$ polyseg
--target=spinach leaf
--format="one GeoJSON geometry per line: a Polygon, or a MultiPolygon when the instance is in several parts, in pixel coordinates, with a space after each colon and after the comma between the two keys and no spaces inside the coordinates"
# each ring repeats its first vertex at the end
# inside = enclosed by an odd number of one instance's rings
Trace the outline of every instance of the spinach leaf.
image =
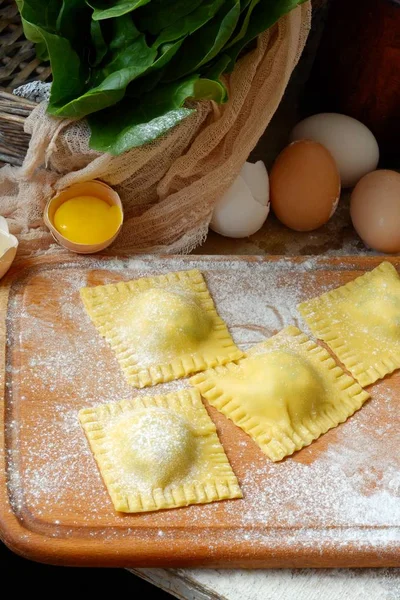
{"type": "Polygon", "coordinates": [[[47,4],[45,11],[39,0],[31,0],[28,4],[26,0],[15,0],[20,13],[25,37],[29,40],[35,43],[43,43],[41,38],[37,33],[36,28],[32,26],[29,20],[32,20],[34,26],[39,26],[49,32],[56,33],[57,18],[62,6],[62,0],[50,0],[47,4]]]}
{"type": "Polygon", "coordinates": [[[49,61],[49,57],[47,49],[47,47],[44,41],[42,41],[35,44],[35,49],[37,57],[40,61],[49,61]]]}
{"type": "Polygon", "coordinates": [[[55,8],[62,5],[52,0],[48,4],[44,12],[42,2],[36,0],[18,0],[18,7],[20,11],[25,35],[31,41],[39,45],[42,53],[45,47],[50,60],[53,76],[53,83],[51,89],[50,103],[62,102],[80,95],[84,87],[88,72],[88,67],[72,47],[70,42],[65,38],[54,33],[50,33],[48,29],[55,27],[55,8]]]}
{"type": "Polygon", "coordinates": [[[95,150],[101,152],[108,152],[114,155],[118,155],[132,148],[141,146],[156,139],[170,130],[195,111],[193,109],[181,108],[165,112],[160,112],[160,115],[149,119],[149,121],[136,123],[135,115],[132,115],[132,124],[123,128],[118,126],[114,129],[114,134],[106,127],[102,126],[102,121],[94,121],[93,117],[90,118],[89,125],[91,130],[90,147],[95,150]]]}
{"type": "Polygon", "coordinates": [[[89,58],[91,66],[95,67],[99,65],[107,54],[108,48],[104,38],[100,22],[92,20],[90,26],[90,31],[92,43],[94,50],[94,59],[92,53],[89,58]]]}
{"type": "Polygon", "coordinates": [[[190,13],[203,3],[203,0],[153,0],[151,3],[138,10],[137,15],[139,27],[142,31],[147,30],[153,35],[159,34],[163,30],[190,13]]]}
{"type": "Polygon", "coordinates": [[[241,0],[240,3],[240,7],[241,13],[246,9],[252,0],[241,0]]]}
{"type": "Polygon", "coordinates": [[[195,100],[211,100],[216,102],[220,104],[226,102],[227,98],[227,91],[224,85],[221,81],[208,79],[204,78],[199,78],[194,85],[193,94],[191,98],[195,100]]]}
{"type": "Polygon", "coordinates": [[[152,64],[157,54],[156,50],[148,46],[144,35],[138,33],[137,37],[129,44],[112,52],[109,59],[100,69],[93,73],[91,81],[92,87],[82,95],[65,104],[57,104],[50,102],[49,111],[52,115],[74,118],[81,118],[91,113],[96,112],[117,103],[124,96],[127,85],[134,79],[145,72],[152,64]]]}
{"type": "Polygon", "coordinates": [[[136,79],[127,86],[125,97],[140,99],[142,95],[154,89],[158,84],[161,80],[165,69],[160,69],[158,70],[154,70],[147,74],[143,76],[136,79]]]}
{"type": "Polygon", "coordinates": [[[261,0],[250,0],[247,4],[246,8],[248,9],[244,12],[244,18],[241,14],[241,17],[237,30],[224,48],[224,50],[232,46],[240,40],[246,35],[249,24],[253,11],[256,6],[261,0]]]}
{"type": "Polygon", "coordinates": [[[156,45],[160,45],[166,42],[177,40],[189,34],[192,34],[214,17],[225,0],[208,0],[204,2],[196,9],[162,30],[156,41],[156,45]]]}
{"type": "Polygon", "coordinates": [[[193,109],[185,107],[186,99],[206,99],[221,103],[227,101],[227,91],[220,79],[222,73],[232,69],[239,53],[263,31],[275,23],[277,19],[305,0],[16,0],[21,15],[25,36],[36,44],[38,56],[50,60],[53,76],[53,82],[48,112],[56,116],[82,118],[88,115],[92,133],[91,146],[97,150],[119,153],[152,140],[167,131],[189,115],[193,109]]]}
{"type": "Polygon", "coordinates": [[[160,48],[160,55],[148,69],[147,68],[146,74],[155,70],[163,68],[173,57],[178,51],[185,39],[182,39],[172,44],[168,43],[163,44],[160,48]]]}
{"type": "MultiPolygon", "coordinates": [[[[29,4],[30,16],[34,15],[35,23],[45,28],[50,32],[56,32],[56,27],[57,19],[63,3],[63,0],[48,0],[44,5],[42,0],[30,0],[29,4]]],[[[15,0],[19,11],[21,13],[27,0],[15,0]]],[[[25,34],[28,39],[30,38],[25,34]]]]}
{"type": "Polygon", "coordinates": [[[260,34],[276,23],[281,16],[289,12],[307,0],[281,0],[274,2],[266,2],[263,0],[255,6],[246,32],[244,36],[226,51],[230,58],[230,62],[227,68],[228,71],[232,71],[239,54],[248,43],[254,39],[260,34]]]}
{"type": "Polygon", "coordinates": [[[63,0],[62,5],[57,18],[56,25],[56,30],[59,35],[69,40],[75,50],[79,51],[88,45],[87,35],[81,33],[90,30],[91,15],[91,11],[84,0],[63,0]]]}
{"type": "Polygon", "coordinates": [[[112,6],[105,0],[87,0],[87,4],[94,9],[93,12],[92,19],[96,21],[106,19],[118,17],[126,14],[150,2],[150,0],[115,0],[112,6]]]}
{"type": "Polygon", "coordinates": [[[129,16],[125,15],[112,20],[111,28],[112,32],[111,40],[106,57],[101,63],[97,69],[93,69],[85,92],[67,103],[58,103],[50,102],[49,111],[52,115],[73,118],[80,118],[108,107],[118,102],[123,98],[127,85],[134,79],[145,72],[153,63],[157,55],[157,50],[148,46],[144,35],[137,30],[129,16]]]}
{"type": "Polygon", "coordinates": [[[109,46],[112,51],[117,52],[121,49],[123,49],[129,45],[141,34],[128,14],[120,17],[113,19],[108,23],[109,27],[108,28],[109,46]]]}
{"type": "Polygon", "coordinates": [[[220,99],[224,93],[223,86],[218,82],[203,80],[199,83],[199,77],[195,75],[180,81],[160,86],[155,90],[143,95],[142,101],[138,104],[127,98],[117,105],[117,110],[109,110],[90,116],[89,121],[91,132],[90,147],[98,151],[107,152],[117,155],[131,148],[140,146],[153,140],[162,135],[192,113],[193,109],[183,107],[186,99],[191,98],[220,99]]]}
{"type": "Polygon", "coordinates": [[[220,51],[228,41],[236,26],[240,13],[240,4],[239,0],[226,0],[213,19],[212,19],[192,35],[188,36],[183,44],[180,52],[170,64],[166,73],[165,80],[170,81],[175,80],[193,72],[197,72],[201,66],[212,60],[220,51]]]}
{"type": "Polygon", "coordinates": [[[218,80],[223,73],[225,73],[227,65],[230,63],[230,59],[229,55],[223,53],[218,55],[218,58],[204,66],[200,69],[201,75],[206,78],[211,79],[218,80]]]}
{"type": "MultiPolygon", "coordinates": [[[[50,33],[58,33],[58,20],[64,4],[62,0],[51,0],[47,2],[45,8],[41,7],[41,20],[39,24],[50,33]]],[[[48,53],[46,44],[43,40],[36,43],[36,56],[41,60],[50,60],[49,53],[48,53]]],[[[23,4],[23,0],[16,0],[18,8],[21,11],[23,4]]],[[[23,21],[23,26],[29,30],[29,24],[23,21]]],[[[26,37],[29,39],[29,33],[24,31],[26,37]]],[[[79,0],[80,2],[84,2],[84,0],[79,0]]]]}
{"type": "Polygon", "coordinates": [[[133,98],[140,98],[143,94],[152,90],[158,84],[162,77],[165,69],[165,66],[174,54],[176,53],[184,40],[180,40],[174,44],[166,44],[161,47],[161,54],[154,62],[145,73],[137,78],[128,85],[126,92],[126,96],[133,98]]]}

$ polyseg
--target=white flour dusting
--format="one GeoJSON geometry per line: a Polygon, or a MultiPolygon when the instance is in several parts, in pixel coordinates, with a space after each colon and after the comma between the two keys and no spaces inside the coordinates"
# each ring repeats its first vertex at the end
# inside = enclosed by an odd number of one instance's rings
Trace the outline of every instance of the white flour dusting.
{"type": "Polygon", "coordinates": [[[7,382],[8,386],[7,413],[9,488],[14,509],[21,519],[53,524],[52,536],[73,536],[74,524],[85,522],[90,536],[111,539],[132,535],[138,526],[149,525],[146,535],[173,541],[176,529],[187,518],[193,526],[184,533],[192,543],[207,543],[210,556],[217,551],[221,533],[213,528],[216,519],[228,522],[227,540],[244,542],[248,553],[264,544],[291,547],[295,544],[322,552],[327,545],[369,547],[385,549],[400,541],[397,527],[400,522],[400,478],[398,450],[395,439],[398,404],[391,391],[389,379],[372,387],[372,400],[346,423],[331,431],[309,447],[280,463],[271,463],[244,433],[236,429],[233,442],[228,433],[235,427],[219,414],[216,419],[220,435],[242,487],[244,499],[148,514],[121,517],[115,514],[77,418],[80,408],[134,396],[168,392],[187,386],[187,381],[177,381],[137,391],[127,385],[112,351],[100,337],[84,311],[78,296],[80,287],[178,270],[199,268],[204,274],[220,315],[226,321],[236,343],[242,348],[262,340],[291,323],[305,329],[295,308],[299,301],[336,286],[340,281],[340,272],[333,273],[331,283],[325,288],[319,283],[318,258],[294,266],[288,259],[271,263],[216,260],[136,258],[128,261],[112,260],[105,262],[89,259],[87,272],[73,265],[55,272],[51,269],[33,275],[29,286],[14,289],[10,308],[7,382]],[[46,291],[39,304],[35,291],[40,288],[46,291]]]}
{"type": "Polygon", "coordinates": [[[174,414],[164,408],[152,407],[134,413],[118,415],[103,424],[105,435],[113,435],[114,445],[108,448],[108,456],[112,460],[124,493],[134,495],[138,493],[151,495],[153,487],[166,487],[172,480],[175,485],[195,479],[198,474],[197,458],[199,454],[199,448],[196,437],[190,424],[182,415],[174,414]],[[131,420],[127,441],[125,425],[127,418],[131,420]],[[132,463],[133,459],[137,470],[132,472],[132,463]]]}

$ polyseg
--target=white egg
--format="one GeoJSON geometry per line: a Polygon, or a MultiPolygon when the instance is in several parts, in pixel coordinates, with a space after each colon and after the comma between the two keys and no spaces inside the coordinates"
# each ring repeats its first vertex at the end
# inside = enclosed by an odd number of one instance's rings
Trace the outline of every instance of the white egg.
{"type": "Polygon", "coordinates": [[[259,161],[254,164],[246,162],[243,166],[239,175],[231,186],[215,206],[210,225],[212,230],[226,237],[239,238],[250,236],[261,228],[269,213],[269,181],[267,171],[263,162],[259,161]]]}
{"type": "Polygon", "coordinates": [[[376,169],[379,159],[379,149],[376,139],[370,130],[358,120],[345,115],[334,113],[321,113],[307,118],[296,125],[290,134],[290,141],[295,141],[303,139],[309,139],[320,143],[326,147],[336,161],[341,177],[342,187],[352,187],[366,174],[376,169]]]}

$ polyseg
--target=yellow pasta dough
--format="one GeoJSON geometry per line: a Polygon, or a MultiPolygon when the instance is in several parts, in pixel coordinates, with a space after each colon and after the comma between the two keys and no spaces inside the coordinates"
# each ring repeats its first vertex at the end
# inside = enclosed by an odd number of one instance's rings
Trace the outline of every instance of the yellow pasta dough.
{"type": "Polygon", "coordinates": [[[295,327],[291,326],[266,341],[251,348],[246,358],[193,376],[190,381],[210,403],[251,436],[272,461],[278,461],[307,445],[324,433],[344,421],[363,405],[369,395],[351,377],[344,373],[325,349],[317,345],[295,327]]]}
{"type": "Polygon", "coordinates": [[[375,269],[341,287],[299,305],[299,311],[308,324],[313,333],[328,344],[348,370],[363,386],[371,384],[400,367],[400,278],[395,268],[389,262],[383,262],[375,269]]]}
{"type": "Polygon", "coordinates": [[[116,511],[135,513],[243,497],[240,488],[217,434],[215,425],[208,415],[197,390],[189,389],[161,396],[135,398],[112,404],[106,404],[80,411],[79,418],[87,437],[116,511]]]}
{"type": "Polygon", "coordinates": [[[81,296],[86,310],[99,332],[111,346],[129,383],[136,387],[143,387],[180,378],[199,371],[240,358],[243,354],[235,345],[224,322],[218,315],[203,277],[198,270],[191,270],[96,287],[81,289],[81,296]]]}

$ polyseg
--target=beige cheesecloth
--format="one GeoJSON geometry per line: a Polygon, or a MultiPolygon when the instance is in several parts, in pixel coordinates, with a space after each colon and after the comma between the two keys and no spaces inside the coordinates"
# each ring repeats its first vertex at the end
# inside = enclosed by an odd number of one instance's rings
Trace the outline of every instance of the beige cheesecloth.
{"type": "Polygon", "coordinates": [[[46,103],[40,104],[26,121],[25,130],[33,136],[22,168],[6,166],[0,170],[0,214],[8,218],[11,231],[31,249],[58,251],[42,221],[43,210],[48,199],[56,192],[72,184],[97,178],[114,187],[121,197],[125,214],[124,226],[112,249],[122,253],[149,252],[182,253],[192,250],[205,239],[214,205],[232,183],[276,111],[290,77],[303,49],[310,28],[311,10],[307,2],[282,18],[276,25],[259,37],[257,47],[239,60],[232,74],[226,78],[229,95],[229,102],[221,107],[211,102],[196,103],[196,112],[163,137],[147,145],[133,149],[119,156],[98,153],[88,148],[89,131],[85,121],[76,122],[56,119],[46,114],[46,103]]]}

